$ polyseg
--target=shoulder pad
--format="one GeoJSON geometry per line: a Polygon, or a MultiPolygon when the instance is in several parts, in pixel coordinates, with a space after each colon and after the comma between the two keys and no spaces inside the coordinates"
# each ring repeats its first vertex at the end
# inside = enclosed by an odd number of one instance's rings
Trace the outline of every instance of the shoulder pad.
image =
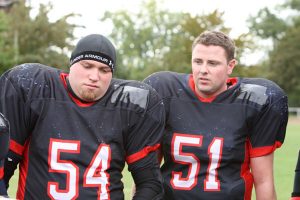
{"type": "Polygon", "coordinates": [[[126,86],[114,85],[115,89],[114,93],[112,95],[111,99],[111,103],[115,103],[118,101],[120,101],[124,103],[131,103],[137,105],[142,108],[145,109],[148,101],[149,91],[149,90],[132,86],[124,85],[126,86]]]}

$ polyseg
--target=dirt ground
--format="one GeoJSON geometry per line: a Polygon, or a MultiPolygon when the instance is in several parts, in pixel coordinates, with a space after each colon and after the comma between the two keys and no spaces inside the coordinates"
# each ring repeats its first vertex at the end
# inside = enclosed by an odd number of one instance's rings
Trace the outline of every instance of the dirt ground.
{"type": "Polygon", "coordinates": [[[300,117],[292,116],[290,116],[288,122],[290,124],[300,124],[300,117]]]}

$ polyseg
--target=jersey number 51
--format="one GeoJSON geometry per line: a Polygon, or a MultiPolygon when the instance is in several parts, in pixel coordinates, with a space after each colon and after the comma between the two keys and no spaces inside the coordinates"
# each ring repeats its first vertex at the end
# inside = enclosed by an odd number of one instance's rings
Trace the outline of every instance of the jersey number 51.
{"type": "MultiPolygon", "coordinates": [[[[191,146],[200,147],[202,146],[203,136],[199,135],[184,134],[174,133],[172,140],[171,153],[172,157],[175,162],[179,164],[188,165],[188,173],[186,177],[182,177],[182,172],[172,171],[172,176],[170,181],[173,188],[180,190],[190,190],[194,188],[197,183],[197,179],[200,168],[200,162],[198,158],[192,153],[188,153],[182,152],[182,146],[191,146]]],[[[220,165],[222,152],[223,142],[223,138],[215,137],[208,147],[209,163],[205,180],[204,181],[204,191],[220,191],[220,182],[218,178],[218,174],[217,169],[220,165]]]]}

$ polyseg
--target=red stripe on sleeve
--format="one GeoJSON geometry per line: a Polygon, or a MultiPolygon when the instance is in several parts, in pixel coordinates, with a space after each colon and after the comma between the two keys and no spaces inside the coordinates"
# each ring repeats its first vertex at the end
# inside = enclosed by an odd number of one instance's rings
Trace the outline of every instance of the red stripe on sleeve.
{"type": "Polygon", "coordinates": [[[2,166],[0,169],[0,179],[2,179],[4,175],[4,168],[2,166]]]}
{"type": "Polygon", "coordinates": [[[271,153],[275,151],[277,147],[278,148],[281,147],[282,143],[278,141],[277,140],[273,146],[266,146],[262,147],[252,148],[250,144],[250,157],[257,157],[266,155],[271,153]]]}
{"type": "Polygon", "coordinates": [[[14,152],[22,156],[24,150],[24,146],[23,146],[19,144],[15,141],[14,140],[10,140],[10,145],[9,149],[14,152]]]}
{"type": "Polygon", "coordinates": [[[24,154],[23,152],[24,157],[22,161],[19,165],[19,179],[17,191],[16,195],[16,199],[20,200],[24,200],[25,195],[26,181],[28,172],[29,152],[28,154],[29,148],[29,140],[27,140],[24,146],[24,154]]]}
{"type": "Polygon", "coordinates": [[[250,163],[249,153],[249,149],[250,143],[248,139],[247,142],[245,144],[245,150],[244,161],[241,168],[241,176],[245,182],[245,187],[244,200],[251,200],[252,191],[253,185],[253,175],[251,174],[249,165],[250,163]]]}
{"type": "Polygon", "coordinates": [[[160,147],[160,144],[156,144],[153,146],[148,146],[144,148],[140,151],[128,156],[127,155],[126,162],[129,164],[133,163],[147,156],[150,152],[155,151],[160,147]]]}
{"type": "Polygon", "coordinates": [[[300,197],[291,197],[291,199],[289,200],[300,200],[300,197]]]}

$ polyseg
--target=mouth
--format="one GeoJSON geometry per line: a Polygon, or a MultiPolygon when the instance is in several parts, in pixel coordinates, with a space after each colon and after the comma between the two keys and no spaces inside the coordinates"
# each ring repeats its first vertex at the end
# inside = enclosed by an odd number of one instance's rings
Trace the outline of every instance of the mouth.
{"type": "Polygon", "coordinates": [[[84,84],[85,87],[95,89],[99,88],[99,86],[92,84],[84,84]]]}
{"type": "Polygon", "coordinates": [[[200,77],[199,80],[201,80],[208,81],[209,79],[208,78],[200,77]]]}
{"type": "Polygon", "coordinates": [[[207,78],[200,77],[199,79],[198,77],[198,82],[201,84],[208,84],[209,81],[211,81],[207,78]]]}

